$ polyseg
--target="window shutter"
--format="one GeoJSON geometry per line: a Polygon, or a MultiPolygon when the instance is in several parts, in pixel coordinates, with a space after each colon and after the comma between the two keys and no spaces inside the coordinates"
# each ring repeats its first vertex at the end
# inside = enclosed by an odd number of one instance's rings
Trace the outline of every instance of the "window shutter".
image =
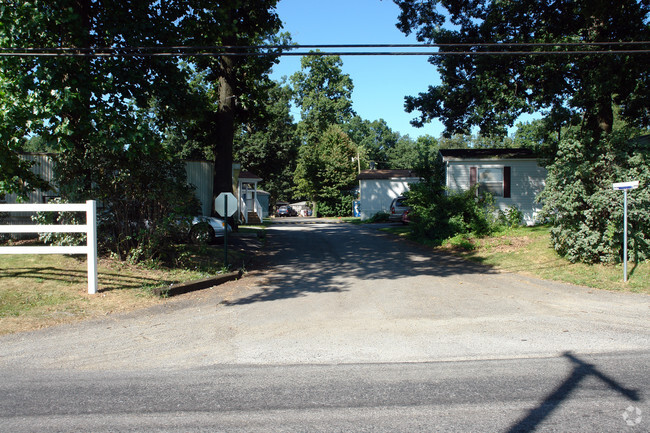
{"type": "Polygon", "coordinates": [[[474,186],[477,182],[477,167],[470,167],[470,187],[474,186]]]}
{"type": "Polygon", "coordinates": [[[511,167],[509,166],[504,166],[503,171],[503,197],[506,198],[510,198],[511,196],[511,167]]]}

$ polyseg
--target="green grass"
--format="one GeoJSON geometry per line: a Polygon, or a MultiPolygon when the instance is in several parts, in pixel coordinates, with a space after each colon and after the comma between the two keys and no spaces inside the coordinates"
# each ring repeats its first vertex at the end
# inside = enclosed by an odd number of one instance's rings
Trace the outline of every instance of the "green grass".
{"type": "Polygon", "coordinates": [[[638,292],[650,294],[650,262],[646,261],[639,263],[628,262],[628,282],[623,282],[623,264],[614,265],[598,264],[572,263],[558,255],[552,247],[548,227],[541,226],[512,229],[503,233],[487,238],[475,241],[477,248],[464,254],[467,258],[502,269],[514,272],[528,273],[542,278],[602,289],[638,292]]]}
{"type": "Polygon", "coordinates": [[[628,263],[628,282],[623,282],[623,264],[615,265],[572,263],[558,255],[550,245],[549,227],[544,226],[508,229],[489,237],[480,239],[465,237],[452,238],[444,243],[440,249],[450,251],[465,258],[507,271],[527,274],[546,279],[565,282],[600,289],[637,292],[650,294],[650,262],[628,263]]]}
{"type": "MultiPolygon", "coordinates": [[[[100,259],[98,266],[99,289],[96,295],[87,294],[87,264],[84,256],[46,255],[0,255],[0,335],[15,332],[31,330],[60,323],[67,323],[82,319],[149,306],[161,302],[161,298],[154,295],[154,290],[174,283],[204,278],[223,270],[223,246],[205,246],[183,245],[178,248],[177,255],[174,259],[178,268],[172,269],[153,262],[143,265],[130,265],[116,260],[100,259]]],[[[241,252],[229,251],[229,262],[238,264],[244,258],[241,252]]]]}

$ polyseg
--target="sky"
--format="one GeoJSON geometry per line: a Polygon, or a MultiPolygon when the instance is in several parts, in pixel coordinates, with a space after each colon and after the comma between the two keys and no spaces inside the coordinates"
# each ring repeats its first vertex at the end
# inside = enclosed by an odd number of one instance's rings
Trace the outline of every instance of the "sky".
{"type": "MultiPolygon", "coordinates": [[[[427,90],[428,86],[441,83],[436,68],[428,62],[428,56],[341,56],[343,64],[342,71],[351,77],[354,87],[352,98],[353,108],[361,118],[371,121],[384,119],[392,130],[415,139],[426,134],[438,137],[444,129],[440,122],[435,121],[420,128],[413,127],[409,122],[418,116],[418,112],[406,113],[404,109],[404,97],[410,95],[414,96],[427,90]]],[[[306,44],[395,44],[418,43],[413,35],[407,37],[395,27],[400,9],[390,0],[280,0],[276,9],[284,25],[283,31],[291,33],[293,43],[306,44]]],[[[300,69],[300,56],[281,57],[280,64],[273,68],[272,78],[278,80],[284,76],[288,77],[300,69]]],[[[295,111],[294,118],[299,121],[299,112],[295,111]]]]}

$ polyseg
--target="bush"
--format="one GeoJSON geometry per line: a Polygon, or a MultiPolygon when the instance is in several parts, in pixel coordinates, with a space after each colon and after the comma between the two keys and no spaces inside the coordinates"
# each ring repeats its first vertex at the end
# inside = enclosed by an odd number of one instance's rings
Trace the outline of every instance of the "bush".
{"type": "Polygon", "coordinates": [[[365,222],[372,223],[389,222],[389,220],[390,214],[386,212],[381,211],[376,213],[365,222]]]}
{"type": "Polygon", "coordinates": [[[342,217],[351,216],[353,211],[353,206],[354,196],[350,193],[345,191],[343,192],[331,192],[327,197],[323,197],[318,203],[318,216],[331,217],[342,217]]]}
{"type": "MultiPolygon", "coordinates": [[[[52,225],[56,224],[73,225],[86,224],[86,215],[82,212],[38,212],[30,219],[40,225],[52,225]]],[[[37,238],[47,244],[61,246],[72,246],[85,244],[87,237],[86,233],[39,233],[37,238]]],[[[65,203],[59,197],[49,203],[65,203]]]]}
{"type": "Polygon", "coordinates": [[[476,199],[476,186],[462,193],[446,193],[442,187],[428,182],[424,182],[412,185],[410,191],[406,193],[408,203],[412,209],[411,217],[413,234],[417,237],[422,237],[430,239],[441,245],[445,239],[453,237],[459,234],[467,234],[472,233],[478,236],[486,236],[494,230],[495,224],[492,210],[490,205],[494,201],[488,196],[480,199],[476,199]]]}
{"type": "Polygon", "coordinates": [[[540,197],[544,204],[544,215],[552,221],[551,242],[557,252],[572,262],[596,263],[601,262],[621,262],[623,238],[623,192],[611,189],[614,182],[636,180],[640,181],[640,188],[628,193],[628,249],[636,261],[650,258],[650,183],[650,141],[646,139],[630,140],[623,132],[603,138],[598,142],[569,138],[560,142],[556,159],[548,168],[546,186],[540,197]]]}
{"type": "Polygon", "coordinates": [[[497,220],[500,225],[513,228],[521,226],[523,222],[523,213],[516,205],[512,205],[514,206],[509,207],[504,211],[499,210],[499,214],[497,220]]]}
{"type": "Polygon", "coordinates": [[[199,210],[198,201],[194,195],[193,188],[187,185],[184,163],[160,146],[147,146],[143,144],[118,151],[107,152],[99,150],[95,153],[89,151],[86,158],[82,160],[63,154],[59,160],[57,177],[61,195],[70,201],[79,202],[90,198],[98,200],[98,242],[101,249],[122,260],[137,262],[172,256],[173,245],[178,239],[179,222],[187,215],[197,214],[199,210]]]}

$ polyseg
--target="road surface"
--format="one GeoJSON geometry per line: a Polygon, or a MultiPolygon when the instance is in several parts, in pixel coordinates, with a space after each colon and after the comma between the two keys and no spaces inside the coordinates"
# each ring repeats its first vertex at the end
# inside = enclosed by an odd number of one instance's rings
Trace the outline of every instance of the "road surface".
{"type": "Polygon", "coordinates": [[[375,227],[340,224],[292,224],[288,222],[268,228],[268,267],[234,283],[168,302],[165,306],[99,320],[0,338],[0,425],[12,431],[531,431],[650,431],[648,361],[650,357],[649,300],[645,295],[606,292],[505,273],[429,251],[378,232],[375,227]]]}

